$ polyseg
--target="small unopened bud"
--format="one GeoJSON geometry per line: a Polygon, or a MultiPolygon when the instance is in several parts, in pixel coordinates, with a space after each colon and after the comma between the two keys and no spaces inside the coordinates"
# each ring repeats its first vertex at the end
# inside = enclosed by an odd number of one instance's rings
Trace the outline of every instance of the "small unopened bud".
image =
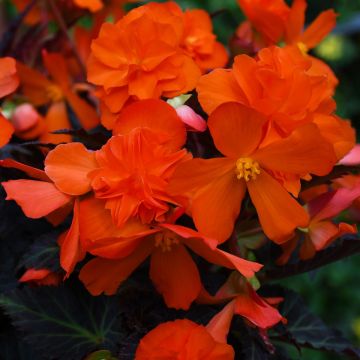
{"type": "Polygon", "coordinates": [[[11,121],[15,129],[15,135],[20,138],[24,140],[28,140],[35,139],[39,137],[47,131],[44,119],[31,104],[22,104],[15,109],[11,118],[11,121]]]}
{"type": "Polygon", "coordinates": [[[207,126],[206,121],[190,107],[186,105],[181,105],[183,106],[178,107],[175,109],[178,115],[186,126],[189,131],[193,131],[202,132],[206,130],[207,126]]]}
{"type": "Polygon", "coordinates": [[[39,122],[40,116],[34,107],[30,104],[22,104],[16,108],[12,116],[11,120],[16,131],[19,132],[23,132],[28,130],[32,128],[39,122]]]}

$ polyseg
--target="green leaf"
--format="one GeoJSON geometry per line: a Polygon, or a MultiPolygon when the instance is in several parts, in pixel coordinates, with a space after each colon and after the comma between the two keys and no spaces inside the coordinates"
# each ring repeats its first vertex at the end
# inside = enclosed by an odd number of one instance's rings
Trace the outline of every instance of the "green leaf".
{"type": "Polygon", "coordinates": [[[231,329],[228,339],[229,343],[233,346],[236,352],[236,359],[243,360],[290,360],[282,347],[276,347],[272,344],[267,336],[266,332],[262,333],[260,329],[246,325],[244,321],[239,317],[235,317],[231,329]]]}
{"type": "Polygon", "coordinates": [[[59,247],[57,244],[57,239],[60,233],[57,229],[38,237],[35,241],[25,253],[23,257],[18,266],[19,267],[25,266],[27,268],[33,268],[38,269],[45,268],[55,272],[59,271],[61,269],[59,261],[59,247]]]}
{"type": "Polygon", "coordinates": [[[286,290],[285,295],[285,299],[280,309],[281,314],[286,318],[288,322],[286,327],[279,326],[278,330],[282,337],[282,340],[289,339],[289,337],[302,347],[309,347],[315,349],[335,352],[342,355],[347,355],[356,359],[360,359],[360,349],[355,347],[336,330],[330,328],[316,315],[311,312],[299,295],[292,291],[286,290]],[[286,328],[286,332],[282,330],[282,328],[286,328]]]}
{"type": "Polygon", "coordinates": [[[99,350],[88,355],[85,359],[86,360],[116,360],[116,358],[112,356],[111,352],[107,350],[99,350]]]}
{"type": "Polygon", "coordinates": [[[259,275],[258,277],[261,283],[277,280],[297,275],[315,270],[329,264],[360,253],[360,239],[355,235],[346,235],[324,250],[317,252],[313,258],[305,261],[301,261],[291,264],[287,264],[283,266],[277,266],[273,267],[259,275]]]}
{"type": "MultiPolygon", "coordinates": [[[[33,348],[27,344],[23,342],[21,334],[16,333],[15,329],[9,325],[5,332],[0,332],[0,359],[33,360],[42,360],[45,358],[39,353],[35,352],[33,348]]],[[[5,324],[2,322],[2,326],[5,324]]]]}
{"type": "Polygon", "coordinates": [[[92,351],[99,349],[107,349],[112,351],[117,349],[117,343],[120,339],[119,326],[119,313],[118,298],[105,296],[93,297],[84,290],[73,286],[70,287],[61,286],[57,288],[51,287],[18,289],[0,297],[0,305],[11,318],[14,326],[24,331],[24,339],[36,349],[44,352],[48,358],[62,360],[80,359],[92,351]]]}

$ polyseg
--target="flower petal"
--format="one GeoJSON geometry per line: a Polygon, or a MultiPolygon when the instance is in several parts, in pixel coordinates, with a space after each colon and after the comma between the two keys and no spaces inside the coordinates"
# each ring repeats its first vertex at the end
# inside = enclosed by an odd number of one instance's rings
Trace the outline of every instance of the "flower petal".
{"type": "Polygon", "coordinates": [[[187,310],[199,294],[201,287],[201,282],[198,270],[193,260],[183,245],[179,244],[180,245],[173,245],[170,251],[163,251],[159,248],[155,249],[151,257],[150,273],[150,277],[159,293],[163,295],[165,302],[168,307],[187,310]]]}
{"type": "Polygon", "coordinates": [[[66,272],[65,278],[69,277],[74,268],[76,264],[84,258],[85,252],[82,248],[80,242],[79,216],[79,199],[77,198],[74,204],[74,212],[72,221],[71,225],[69,229],[64,236],[61,242],[60,257],[60,262],[61,266],[66,272]]]}
{"type": "Polygon", "coordinates": [[[340,160],[339,164],[344,165],[350,166],[355,165],[359,165],[360,163],[360,144],[358,144],[353,147],[353,148],[349,153],[340,160]]]}
{"type": "Polygon", "coordinates": [[[105,201],[92,197],[88,197],[80,201],[80,235],[83,246],[87,249],[92,247],[98,240],[114,238],[130,238],[144,236],[154,231],[149,231],[149,227],[136,220],[130,221],[120,228],[113,224],[111,214],[109,210],[105,209],[105,201]]]}
{"type": "Polygon", "coordinates": [[[185,193],[192,193],[205,187],[216,178],[222,176],[233,168],[235,169],[234,161],[224,158],[203,159],[195,158],[178,165],[169,183],[168,190],[171,194],[178,195],[185,195],[185,193]]]}
{"type": "Polygon", "coordinates": [[[64,142],[68,142],[71,141],[71,135],[65,134],[52,134],[53,131],[64,129],[70,129],[71,125],[68,117],[66,107],[64,102],[58,102],[52,104],[48,110],[45,119],[47,132],[41,135],[40,140],[44,142],[47,142],[56,144],[64,142]]]}
{"type": "Polygon", "coordinates": [[[72,195],[80,195],[90,191],[91,187],[89,178],[87,177],[88,173],[98,167],[95,157],[95,152],[88,151],[82,143],[59,144],[54,150],[49,152],[45,160],[45,171],[58,188],[65,193],[72,195]]]}
{"type": "Polygon", "coordinates": [[[0,112],[0,147],[5,146],[10,140],[14,132],[14,128],[12,124],[3,116],[2,116],[0,112]]]}
{"type": "Polygon", "coordinates": [[[152,250],[153,246],[152,242],[148,242],[142,246],[138,247],[132,254],[125,258],[120,260],[112,260],[100,258],[96,258],[88,262],[80,271],[79,278],[91,294],[95,296],[105,293],[107,295],[113,295],[117,290],[121,283],[128,278],[133,271],[149,256],[152,250]]]}
{"type": "Polygon", "coordinates": [[[321,135],[315,124],[308,124],[296,129],[289,137],[274,142],[262,148],[254,153],[253,158],[259,162],[260,166],[264,166],[266,169],[288,173],[303,175],[310,173],[318,175],[325,175],[329,173],[337,160],[332,146],[321,135]]]}
{"type": "MultiPolygon", "coordinates": [[[[312,201],[314,203],[309,206],[316,206],[318,201],[320,205],[323,204],[322,200],[325,201],[328,199],[330,199],[314,214],[313,221],[318,221],[331,218],[338,215],[341,212],[351,206],[351,205],[356,199],[360,197],[360,186],[358,184],[352,188],[340,188],[336,190],[331,193],[324,194],[317,198],[312,201]]],[[[318,207],[314,208],[318,210],[318,207]]]]}
{"type": "Polygon", "coordinates": [[[252,153],[259,144],[264,132],[264,126],[266,123],[266,119],[258,112],[243,105],[236,103],[228,103],[221,105],[214,111],[213,111],[208,120],[208,126],[216,147],[223,154],[228,157],[237,159],[238,158],[252,153]]]}
{"type": "Polygon", "coordinates": [[[265,329],[273,326],[282,320],[282,317],[278,310],[274,308],[266,302],[248,285],[248,293],[244,294],[238,295],[235,301],[234,310],[235,314],[241,315],[260,328],[265,329]]]}
{"type": "Polygon", "coordinates": [[[322,135],[327,141],[333,145],[334,149],[337,159],[343,158],[354,146],[356,142],[356,132],[354,128],[352,128],[350,121],[341,119],[337,117],[332,115],[316,114],[313,121],[318,127],[322,135]]]}
{"type": "Polygon", "coordinates": [[[310,24],[301,37],[301,41],[310,49],[314,48],[318,44],[323,40],[325,36],[329,34],[332,31],[336,24],[336,19],[337,15],[332,9],[323,12],[310,24]]]}
{"type": "Polygon", "coordinates": [[[220,105],[227,102],[238,102],[243,103],[245,96],[237,83],[231,71],[224,69],[217,69],[201,77],[196,88],[198,95],[199,102],[206,113],[210,114],[220,105]]]}
{"type": "Polygon", "coordinates": [[[336,225],[329,221],[321,221],[319,222],[311,223],[309,230],[309,235],[314,246],[317,252],[323,249],[327,246],[334,240],[339,237],[345,234],[356,233],[357,231],[356,226],[352,226],[348,224],[344,223],[339,223],[341,224],[336,225]]]}
{"type": "Polygon", "coordinates": [[[206,237],[194,230],[183,226],[172,224],[159,224],[158,226],[162,228],[164,228],[170,230],[180,236],[184,239],[189,239],[193,238],[198,239],[202,239],[202,241],[206,243],[206,244],[209,248],[214,249],[216,248],[218,244],[217,240],[206,237]]]}
{"type": "Polygon", "coordinates": [[[263,170],[260,175],[254,180],[249,181],[247,184],[250,196],[259,216],[259,220],[264,232],[269,238],[277,243],[282,243],[289,240],[294,230],[298,227],[307,227],[310,218],[306,212],[298,203],[274,178],[263,170]]]}
{"type": "Polygon", "coordinates": [[[23,274],[19,280],[19,282],[27,282],[37,280],[41,280],[48,276],[51,272],[49,269],[41,268],[43,269],[38,269],[30,268],[23,274]]]}
{"type": "Polygon", "coordinates": [[[20,80],[22,89],[24,93],[29,99],[33,106],[37,106],[46,104],[50,101],[46,91],[49,86],[54,85],[47,78],[38,71],[27,66],[19,62],[17,62],[16,66],[20,80]]]}
{"type": "Polygon", "coordinates": [[[230,171],[212,180],[210,184],[196,194],[192,201],[191,211],[194,222],[198,230],[205,235],[222,242],[229,238],[233,230],[235,222],[240,212],[241,204],[246,192],[245,181],[237,179],[234,172],[231,169],[230,171]]]}
{"type": "Polygon", "coordinates": [[[30,218],[40,218],[45,216],[65,205],[72,201],[72,197],[61,192],[51,183],[47,182],[30,180],[12,180],[7,182],[3,182],[2,184],[6,191],[7,195],[7,200],[15,200],[17,204],[21,207],[26,216],[30,218]]]}
{"type": "Polygon", "coordinates": [[[246,260],[216,248],[214,249],[209,246],[206,242],[199,238],[193,238],[184,240],[185,245],[189,247],[193,251],[205,259],[209,262],[220,266],[239,271],[244,277],[250,278],[254,276],[255,272],[259,271],[262,267],[262,265],[258,263],[246,260]]]}
{"type": "Polygon", "coordinates": [[[0,98],[8,95],[15,91],[19,84],[19,79],[16,73],[17,72],[15,59],[9,57],[0,58],[0,98]]]}
{"type": "Polygon", "coordinates": [[[302,33],[305,22],[305,12],[307,5],[306,0],[294,0],[292,5],[290,11],[286,24],[285,35],[285,40],[287,44],[291,44],[296,43],[299,39],[302,33]]]}
{"type": "Polygon", "coordinates": [[[1,167],[18,169],[19,170],[24,172],[29,176],[35,179],[41,180],[47,182],[51,181],[50,180],[49,178],[43,170],[35,168],[31,166],[26,165],[16,161],[10,158],[6,158],[8,159],[0,160],[0,165],[1,167]]]}
{"type": "Polygon", "coordinates": [[[230,301],[222,310],[213,317],[207,325],[206,329],[217,342],[225,344],[227,343],[227,337],[234,314],[234,309],[235,301],[230,301]]]}
{"type": "Polygon", "coordinates": [[[100,124],[100,119],[96,111],[94,106],[90,105],[87,101],[83,100],[80,96],[72,91],[67,91],[65,94],[66,99],[75,113],[78,118],[81,125],[84,129],[88,130],[93,128],[100,124]]]}
{"type": "Polygon", "coordinates": [[[206,130],[207,126],[206,121],[190,107],[187,105],[181,105],[175,109],[177,113],[177,114],[184,124],[185,124],[188,131],[200,132],[204,132],[206,130]]]}
{"type": "Polygon", "coordinates": [[[176,150],[184,145],[186,138],[186,132],[185,127],[175,110],[167,103],[161,100],[150,99],[148,100],[138,101],[124,108],[117,119],[117,121],[113,131],[114,135],[122,134],[123,135],[127,134],[136,127],[149,128],[163,137],[164,135],[165,143],[170,146],[172,150],[176,150]]]}
{"type": "Polygon", "coordinates": [[[42,54],[43,62],[48,72],[52,78],[62,89],[62,90],[66,90],[70,85],[70,81],[69,74],[64,56],[59,53],[50,53],[43,49],[42,54]]]}

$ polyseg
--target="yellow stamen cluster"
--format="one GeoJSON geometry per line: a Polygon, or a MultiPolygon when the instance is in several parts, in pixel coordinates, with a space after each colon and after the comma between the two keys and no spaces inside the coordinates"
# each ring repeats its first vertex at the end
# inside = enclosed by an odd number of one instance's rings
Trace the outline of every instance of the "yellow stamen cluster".
{"type": "Polygon", "coordinates": [[[54,84],[53,85],[49,85],[46,89],[46,94],[50,101],[55,102],[61,101],[63,98],[63,93],[60,87],[54,84]]]}
{"type": "Polygon", "coordinates": [[[250,158],[245,157],[243,158],[239,158],[236,162],[236,169],[235,171],[238,179],[243,179],[244,177],[245,181],[255,180],[258,174],[259,175],[261,171],[261,170],[258,162],[250,158]]]}
{"type": "Polygon", "coordinates": [[[175,245],[179,244],[180,240],[178,236],[174,233],[169,231],[164,231],[155,234],[155,245],[156,247],[160,247],[163,252],[171,251],[173,245],[175,245]]]}

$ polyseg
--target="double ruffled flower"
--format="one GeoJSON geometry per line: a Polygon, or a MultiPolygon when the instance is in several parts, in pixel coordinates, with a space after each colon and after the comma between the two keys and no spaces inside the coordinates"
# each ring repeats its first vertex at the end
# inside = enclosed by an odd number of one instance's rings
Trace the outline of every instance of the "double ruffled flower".
{"type": "Polygon", "coordinates": [[[217,42],[212,30],[211,20],[208,14],[201,10],[190,10],[183,13],[180,7],[174,2],[160,3],[151,3],[132,10],[115,24],[106,23],[102,25],[98,38],[93,41],[91,47],[92,51],[88,63],[88,80],[99,87],[97,94],[101,101],[102,109],[102,122],[107,128],[112,128],[118,114],[124,106],[130,102],[146,99],[163,97],[172,98],[185,93],[194,89],[202,72],[206,69],[225,65],[227,61],[227,55],[224,46],[217,42]]]}

